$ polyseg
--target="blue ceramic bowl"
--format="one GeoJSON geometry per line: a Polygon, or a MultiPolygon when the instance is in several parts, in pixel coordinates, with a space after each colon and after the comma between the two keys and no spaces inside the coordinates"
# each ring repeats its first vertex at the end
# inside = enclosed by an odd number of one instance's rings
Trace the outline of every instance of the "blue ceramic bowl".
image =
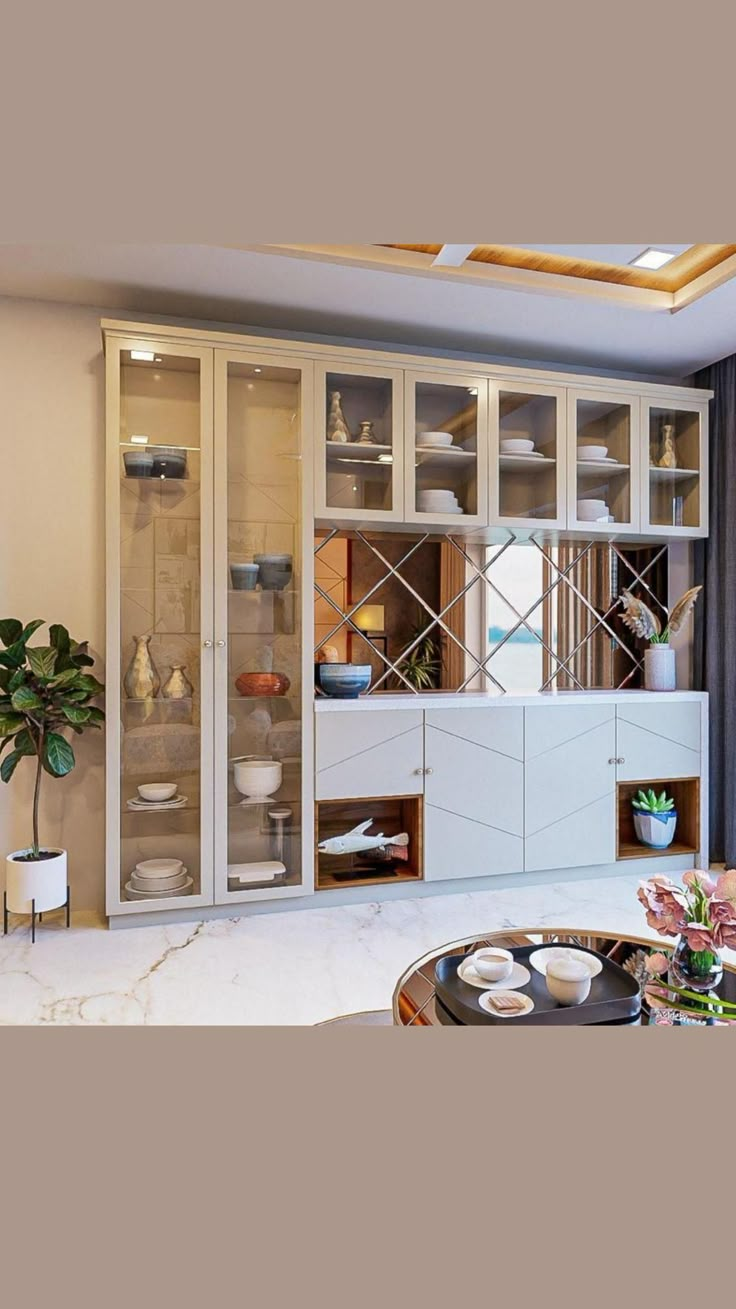
{"type": "Polygon", "coordinates": [[[336,698],[356,698],[368,689],[370,684],[372,671],[370,665],[332,664],[323,663],[319,665],[318,675],[320,688],[329,696],[336,698]]]}

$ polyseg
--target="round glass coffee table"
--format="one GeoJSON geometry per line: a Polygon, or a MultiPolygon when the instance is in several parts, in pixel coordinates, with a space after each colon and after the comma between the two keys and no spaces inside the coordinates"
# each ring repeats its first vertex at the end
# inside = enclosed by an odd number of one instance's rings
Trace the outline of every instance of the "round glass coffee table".
{"type": "MultiPolygon", "coordinates": [[[[394,1025],[405,1027],[415,1026],[419,1027],[456,1025],[455,1019],[443,1008],[436,996],[434,981],[436,963],[445,956],[472,952],[485,946],[495,945],[507,949],[531,945],[538,946],[556,944],[581,946],[608,956],[641,980],[644,976],[644,960],[651,951],[669,948],[666,943],[636,936],[563,928],[514,928],[494,932],[484,936],[471,936],[441,946],[416,961],[401,976],[394,991],[392,1008],[394,1025]]],[[[718,992],[723,998],[736,1002],[736,966],[726,963],[718,992]]],[[[651,1020],[644,1005],[640,1019],[642,1026],[651,1020]]]]}

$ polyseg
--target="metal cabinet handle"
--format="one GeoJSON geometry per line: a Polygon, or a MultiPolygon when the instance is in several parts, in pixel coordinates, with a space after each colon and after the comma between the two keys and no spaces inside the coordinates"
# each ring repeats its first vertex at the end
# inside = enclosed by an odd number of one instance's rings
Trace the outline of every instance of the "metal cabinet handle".
{"type": "Polygon", "coordinates": [[[429,775],[433,774],[434,770],[433,768],[429,767],[424,770],[425,775],[429,775]]]}
{"type": "Polygon", "coordinates": [[[212,648],[213,643],[212,640],[204,640],[203,643],[203,647],[206,648],[212,648]]]}
{"type": "Polygon", "coordinates": [[[620,761],[616,758],[614,757],[610,757],[608,761],[609,765],[613,765],[620,761]]]}
{"type": "Polygon", "coordinates": [[[222,648],[226,646],[226,641],[223,639],[221,639],[216,642],[217,647],[222,648]]]}
{"type": "Polygon", "coordinates": [[[422,768],[417,768],[414,770],[414,775],[424,775],[424,771],[426,771],[422,768]]]}
{"type": "Polygon", "coordinates": [[[623,764],[627,761],[625,761],[625,757],[619,757],[617,761],[619,764],[623,764]]]}

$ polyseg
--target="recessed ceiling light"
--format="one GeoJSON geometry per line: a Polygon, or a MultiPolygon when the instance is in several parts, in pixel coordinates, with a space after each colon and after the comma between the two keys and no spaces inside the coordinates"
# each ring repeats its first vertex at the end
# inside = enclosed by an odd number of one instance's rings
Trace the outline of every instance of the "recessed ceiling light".
{"type": "Polygon", "coordinates": [[[439,267],[458,267],[462,265],[476,247],[476,244],[467,245],[451,244],[444,244],[433,260],[432,266],[439,267]]]}
{"type": "Polygon", "coordinates": [[[676,257],[676,253],[664,251],[650,247],[631,262],[633,267],[638,267],[650,270],[658,270],[671,261],[676,257]]]}
{"type": "Polygon", "coordinates": [[[130,440],[131,444],[137,444],[144,445],[148,444],[149,440],[148,435],[131,435],[130,440]]]}
{"type": "Polygon", "coordinates": [[[155,354],[153,351],[131,350],[130,355],[131,359],[139,361],[153,362],[155,358],[155,354]]]}

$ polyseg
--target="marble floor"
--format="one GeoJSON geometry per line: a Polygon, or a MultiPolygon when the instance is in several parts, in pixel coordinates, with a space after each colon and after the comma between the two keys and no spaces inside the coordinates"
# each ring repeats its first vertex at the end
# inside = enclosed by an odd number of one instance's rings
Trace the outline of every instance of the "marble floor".
{"type": "Polygon", "coordinates": [[[38,932],[36,945],[30,946],[27,924],[17,921],[7,938],[0,937],[0,1024],[309,1025],[350,1012],[388,1008],[397,978],[406,966],[432,947],[464,936],[512,926],[550,926],[629,931],[649,935],[636,895],[637,876],[623,877],[414,899],[164,926],[148,926],[111,932],[90,916],[76,915],[70,931],[48,921],[38,932]]]}

